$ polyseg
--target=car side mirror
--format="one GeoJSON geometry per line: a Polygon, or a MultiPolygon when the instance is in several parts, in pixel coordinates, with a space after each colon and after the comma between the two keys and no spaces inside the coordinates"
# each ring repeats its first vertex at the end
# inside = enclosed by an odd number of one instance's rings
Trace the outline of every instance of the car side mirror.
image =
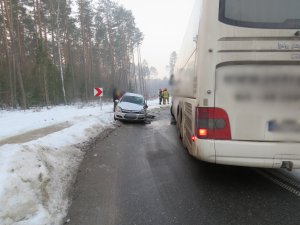
{"type": "Polygon", "coordinates": [[[119,103],[119,100],[115,100],[115,103],[119,103]]]}
{"type": "Polygon", "coordinates": [[[144,107],[146,109],[148,109],[148,105],[146,103],[144,107]]]}

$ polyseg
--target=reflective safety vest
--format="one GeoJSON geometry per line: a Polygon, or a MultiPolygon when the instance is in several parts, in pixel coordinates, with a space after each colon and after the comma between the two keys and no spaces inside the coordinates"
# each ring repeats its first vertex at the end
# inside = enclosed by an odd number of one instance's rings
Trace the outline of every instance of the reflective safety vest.
{"type": "Polygon", "coordinates": [[[164,91],[163,94],[164,99],[165,98],[169,98],[169,92],[168,91],[164,91]]]}

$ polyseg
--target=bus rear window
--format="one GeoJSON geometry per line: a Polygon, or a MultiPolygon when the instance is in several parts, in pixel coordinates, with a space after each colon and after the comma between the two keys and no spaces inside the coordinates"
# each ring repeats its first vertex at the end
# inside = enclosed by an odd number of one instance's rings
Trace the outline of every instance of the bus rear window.
{"type": "Polygon", "coordinates": [[[220,0],[220,7],[219,20],[224,23],[231,25],[243,27],[256,28],[283,29],[300,29],[300,0],[220,0]]]}

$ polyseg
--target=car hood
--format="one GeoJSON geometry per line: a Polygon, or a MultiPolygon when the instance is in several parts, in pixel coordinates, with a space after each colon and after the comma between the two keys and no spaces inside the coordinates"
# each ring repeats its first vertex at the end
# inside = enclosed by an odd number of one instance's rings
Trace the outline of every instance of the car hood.
{"type": "Polygon", "coordinates": [[[121,102],[117,105],[123,110],[136,111],[140,111],[144,109],[143,105],[134,104],[134,103],[125,102],[121,102]]]}

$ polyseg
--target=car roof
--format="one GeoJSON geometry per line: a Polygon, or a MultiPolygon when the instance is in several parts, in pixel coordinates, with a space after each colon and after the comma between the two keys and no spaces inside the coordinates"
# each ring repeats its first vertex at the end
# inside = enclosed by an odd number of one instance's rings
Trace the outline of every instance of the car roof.
{"type": "Polygon", "coordinates": [[[145,98],[143,96],[139,94],[131,93],[128,92],[123,95],[125,96],[132,96],[145,98]]]}

